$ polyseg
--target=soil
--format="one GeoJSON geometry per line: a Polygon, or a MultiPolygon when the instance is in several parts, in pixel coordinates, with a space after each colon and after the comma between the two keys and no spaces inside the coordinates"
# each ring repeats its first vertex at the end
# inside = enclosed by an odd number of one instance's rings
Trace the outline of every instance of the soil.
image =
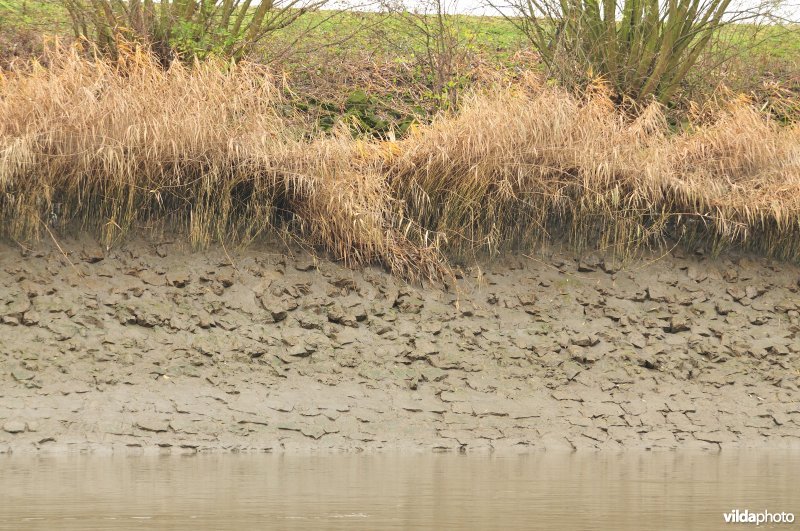
{"type": "Polygon", "coordinates": [[[580,256],[551,249],[532,256],[514,255],[468,269],[448,288],[408,285],[377,268],[354,271],[334,263],[266,244],[235,252],[219,248],[193,253],[180,243],[130,242],[107,253],[95,242],[75,240],[32,248],[0,242],[0,453],[269,451],[274,452],[382,451],[391,450],[518,453],[541,450],[800,448],[800,267],[748,256],[710,257],[672,253],[622,262],[596,255],[580,256]]]}

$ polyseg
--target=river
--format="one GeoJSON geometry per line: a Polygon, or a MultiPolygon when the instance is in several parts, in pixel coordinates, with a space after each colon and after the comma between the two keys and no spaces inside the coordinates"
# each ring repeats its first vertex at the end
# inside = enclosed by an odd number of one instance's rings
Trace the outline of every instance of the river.
{"type": "MultiPolygon", "coordinates": [[[[502,458],[451,454],[371,455],[221,455],[178,457],[121,457],[105,456],[3,457],[0,461],[0,529],[297,529],[301,528],[350,529],[424,528],[437,529],[718,529],[726,526],[723,514],[735,510],[800,513],[800,494],[796,482],[800,474],[799,453],[753,451],[712,453],[650,452],[565,454],[549,452],[502,458]]],[[[785,523],[774,527],[793,528],[785,523]]]]}

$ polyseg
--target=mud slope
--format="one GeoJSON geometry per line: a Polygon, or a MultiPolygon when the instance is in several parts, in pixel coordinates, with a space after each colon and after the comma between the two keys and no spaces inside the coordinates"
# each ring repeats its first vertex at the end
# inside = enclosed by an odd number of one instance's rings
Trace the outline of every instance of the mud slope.
{"type": "Polygon", "coordinates": [[[176,244],[132,243],[104,255],[96,245],[83,242],[61,242],[69,261],[53,246],[25,252],[12,243],[0,243],[0,452],[114,452],[435,450],[516,452],[557,449],[800,447],[800,304],[798,267],[751,258],[654,257],[623,265],[590,257],[579,260],[567,254],[543,254],[537,258],[511,257],[484,268],[472,268],[452,291],[410,287],[376,269],[357,272],[306,256],[288,257],[268,246],[227,254],[222,248],[193,254],[176,244]]]}

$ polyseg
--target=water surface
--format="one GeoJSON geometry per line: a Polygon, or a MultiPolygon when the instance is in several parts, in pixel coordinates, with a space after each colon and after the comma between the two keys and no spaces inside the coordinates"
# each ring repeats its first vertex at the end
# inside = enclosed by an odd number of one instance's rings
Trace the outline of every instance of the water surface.
{"type": "MultiPolygon", "coordinates": [[[[453,455],[339,455],[317,456],[237,455],[177,457],[5,457],[0,460],[0,529],[298,529],[303,528],[344,529],[428,528],[433,529],[713,529],[754,526],[724,524],[723,513],[736,509],[800,512],[800,453],[753,452],[712,454],[658,453],[611,454],[597,453],[565,454],[543,453],[507,458],[453,455]]],[[[800,523],[773,527],[792,529],[800,523]]]]}

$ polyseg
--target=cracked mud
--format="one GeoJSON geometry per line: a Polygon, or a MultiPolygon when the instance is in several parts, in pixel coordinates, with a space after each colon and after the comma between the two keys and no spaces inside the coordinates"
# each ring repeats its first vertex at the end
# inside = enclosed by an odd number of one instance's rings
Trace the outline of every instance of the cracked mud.
{"type": "Polygon", "coordinates": [[[622,264],[599,256],[551,252],[532,257],[512,256],[467,271],[449,290],[408,285],[375,268],[356,271],[302,254],[292,257],[266,245],[229,254],[220,248],[193,254],[180,245],[131,242],[105,255],[96,244],[72,240],[61,244],[67,256],[46,245],[25,252],[11,242],[0,245],[0,452],[159,452],[256,451],[289,452],[410,450],[520,453],[535,450],[640,449],[800,448],[800,267],[749,257],[654,256],[622,264]]]}

